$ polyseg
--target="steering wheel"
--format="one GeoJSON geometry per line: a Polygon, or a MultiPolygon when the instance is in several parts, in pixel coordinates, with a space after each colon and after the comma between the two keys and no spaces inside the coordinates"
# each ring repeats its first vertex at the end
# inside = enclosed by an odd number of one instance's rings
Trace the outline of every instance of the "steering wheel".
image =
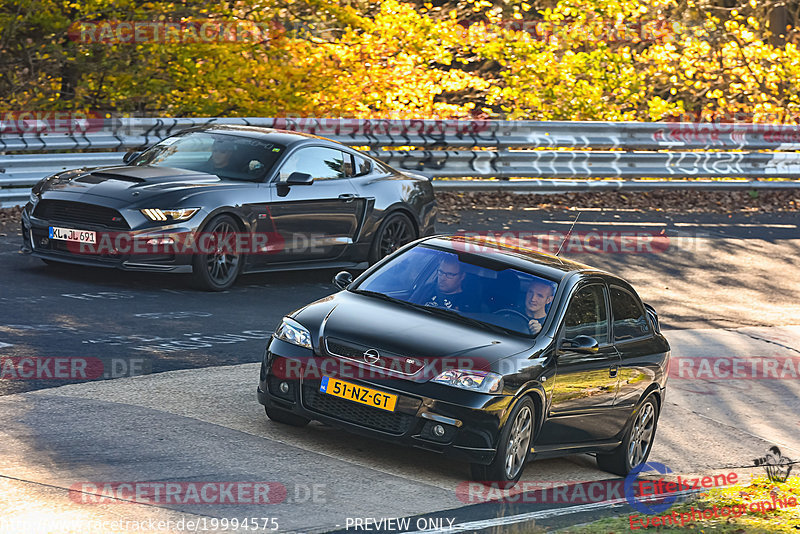
{"type": "Polygon", "coordinates": [[[493,314],[513,314],[517,315],[524,320],[526,324],[531,320],[527,316],[520,312],[516,310],[509,308],[503,308],[505,309],[500,309],[493,312],[493,314]]]}

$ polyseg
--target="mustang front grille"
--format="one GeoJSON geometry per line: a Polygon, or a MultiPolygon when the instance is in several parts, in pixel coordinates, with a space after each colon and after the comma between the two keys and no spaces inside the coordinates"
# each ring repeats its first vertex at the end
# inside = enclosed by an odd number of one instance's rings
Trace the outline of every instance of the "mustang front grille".
{"type": "Polygon", "coordinates": [[[51,222],[59,222],[83,225],[100,226],[122,230],[129,230],[130,226],[118,211],[111,208],[78,202],[58,200],[44,199],[37,204],[33,216],[51,222]]]}

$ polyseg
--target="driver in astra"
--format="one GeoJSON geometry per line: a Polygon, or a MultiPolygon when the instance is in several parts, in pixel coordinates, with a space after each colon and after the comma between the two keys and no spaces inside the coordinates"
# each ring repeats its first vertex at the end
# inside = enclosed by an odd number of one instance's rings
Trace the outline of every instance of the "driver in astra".
{"type": "Polygon", "coordinates": [[[455,257],[446,256],[439,264],[437,272],[437,281],[434,289],[428,293],[424,301],[424,306],[437,307],[462,311],[470,311],[471,306],[467,296],[462,287],[462,283],[466,274],[462,271],[460,261],[455,257]]]}

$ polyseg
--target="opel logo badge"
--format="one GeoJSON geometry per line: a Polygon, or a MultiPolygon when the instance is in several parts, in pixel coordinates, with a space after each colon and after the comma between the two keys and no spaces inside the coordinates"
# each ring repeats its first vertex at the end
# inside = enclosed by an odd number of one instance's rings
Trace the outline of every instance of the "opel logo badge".
{"type": "Polygon", "coordinates": [[[363,358],[366,363],[373,364],[377,362],[380,358],[379,352],[375,349],[369,349],[363,353],[363,358]]]}

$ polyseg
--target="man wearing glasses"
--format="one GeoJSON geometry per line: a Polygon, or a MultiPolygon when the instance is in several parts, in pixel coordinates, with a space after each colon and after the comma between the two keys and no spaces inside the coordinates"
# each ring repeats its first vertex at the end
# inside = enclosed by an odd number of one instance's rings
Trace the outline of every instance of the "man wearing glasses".
{"type": "Polygon", "coordinates": [[[470,304],[462,288],[462,283],[466,273],[462,272],[460,263],[457,258],[448,256],[442,259],[438,267],[436,285],[429,297],[425,299],[424,306],[438,307],[463,311],[470,311],[470,304]]]}

